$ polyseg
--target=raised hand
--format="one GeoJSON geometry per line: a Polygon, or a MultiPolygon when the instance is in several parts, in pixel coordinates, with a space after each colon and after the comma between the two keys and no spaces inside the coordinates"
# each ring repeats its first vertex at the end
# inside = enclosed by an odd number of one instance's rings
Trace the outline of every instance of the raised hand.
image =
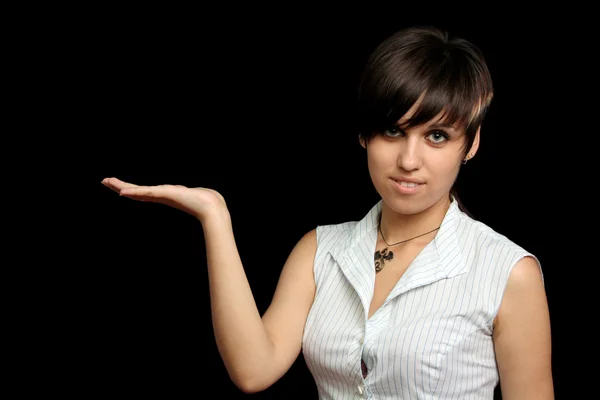
{"type": "Polygon", "coordinates": [[[180,185],[171,185],[141,186],[119,180],[113,177],[102,180],[102,184],[122,195],[134,200],[164,204],[185,212],[193,216],[202,222],[212,214],[226,210],[226,203],[222,195],[215,190],[201,187],[191,188],[180,185]]]}

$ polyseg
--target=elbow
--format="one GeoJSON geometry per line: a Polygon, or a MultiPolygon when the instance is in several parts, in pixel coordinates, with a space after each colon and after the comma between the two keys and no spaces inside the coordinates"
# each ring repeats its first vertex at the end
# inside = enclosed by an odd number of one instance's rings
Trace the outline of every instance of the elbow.
{"type": "Polygon", "coordinates": [[[264,389],[254,385],[245,384],[241,383],[236,383],[236,385],[240,391],[241,391],[245,394],[254,394],[263,391],[264,389]]]}
{"type": "Polygon", "coordinates": [[[266,382],[264,379],[262,380],[257,377],[236,377],[230,376],[233,382],[239,390],[246,394],[254,394],[263,391],[267,389],[271,386],[273,382],[266,382]]]}
{"type": "Polygon", "coordinates": [[[283,374],[284,371],[279,367],[271,352],[265,351],[260,356],[250,357],[252,361],[248,363],[248,358],[238,359],[234,363],[232,359],[231,362],[225,362],[226,369],[231,380],[239,390],[246,394],[254,394],[265,390],[272,386],[283,374]]]}

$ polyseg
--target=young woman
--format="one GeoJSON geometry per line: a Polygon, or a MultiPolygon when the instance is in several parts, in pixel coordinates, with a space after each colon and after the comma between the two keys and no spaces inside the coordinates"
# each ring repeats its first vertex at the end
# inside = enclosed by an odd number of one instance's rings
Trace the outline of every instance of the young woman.
{"type": "Polygon", "coordinates": [[[302,351],[322,399],[373,398],[491,399],[499,381],[504,399],[553,399],[550,324],[540,264],[534,255],[462,211],[453,187],[462,164],[475,156],[479,147],[482,122],[493,96],[492,80],[480,50],[469,42],[432,27],[418,27],[397,31],[374,50],[365,68],[358,92],[357,120],[360,144],[366,149],[371,180],[381,199],[361,220],[332,225],[321,225],[307,233],[295,246],[284,266],[271,304],[262,316],[257,309],[239,256],[225,199],[215,190],[172,185],[140,186],[109,177],[101,182],[127,198],[165,204],[190,214],[201,222],[205,238],[213,322],[217,345],[231,379],[242,390],[249,393],[265,390],[285,374],[302,351]]]}

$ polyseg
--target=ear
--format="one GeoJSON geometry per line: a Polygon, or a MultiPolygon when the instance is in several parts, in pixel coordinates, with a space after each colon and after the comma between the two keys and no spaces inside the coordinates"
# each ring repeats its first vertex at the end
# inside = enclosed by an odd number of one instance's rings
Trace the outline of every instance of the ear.
{"type": "Polygon", "coordinates": [[[359,134],[358,137],[359,137],[359,141],[362,147],[365,149],[367,148],[367,144],[365,139],[363,135],[359,134]]]}
{"type": "Polygon", "coordinates": [[[478,150],[480,142],[480,131],[481,127],[479,127],[476,132],[474,140],[472,145],[464,160],[466,161],[471,159],[474,157],[478,150]]]}

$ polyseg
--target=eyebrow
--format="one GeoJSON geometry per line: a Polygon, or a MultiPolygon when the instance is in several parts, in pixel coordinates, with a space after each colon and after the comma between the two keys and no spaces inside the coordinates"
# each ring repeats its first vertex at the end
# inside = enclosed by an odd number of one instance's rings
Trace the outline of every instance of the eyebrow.
{"type": "MultiPolygon", "coordinates": [[[[445,129],[449,131],[454,134],[459,135],[461,131],[451,124],[440,122],[437,123],[434,123],[427,125],[428,130],[429,129],[445,129]]],[[[401,123],[397,123],[394,125],[403,130],[406,128],[403,128],[401,123]]]]}
{"type": "Polygon", "coordinates": [[[428,126],[429,128],[433,128],[436,129],[441,128],[449,130],[457,134],[461,131],[454,126],[450,124],[444,123],[433,123],[428,126]]]}

